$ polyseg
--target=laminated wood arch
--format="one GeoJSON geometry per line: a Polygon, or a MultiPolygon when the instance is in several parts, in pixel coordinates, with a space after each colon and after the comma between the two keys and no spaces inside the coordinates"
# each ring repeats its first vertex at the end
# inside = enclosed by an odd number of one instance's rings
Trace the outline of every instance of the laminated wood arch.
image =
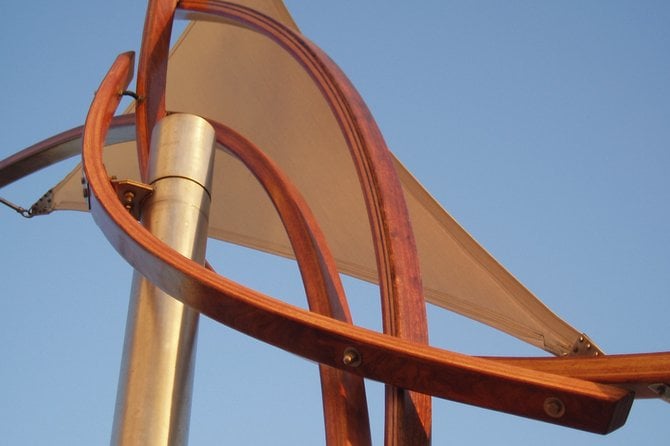
{"type": "MultiPolygon", "coordinates": [[[[207,14],[231,21],[266,35],[283,48],[304,67],[321,91],[339,123],[356,168],[367,208],[373,240],[381,293],[383,326],[385,332],[397,337],[426,344],[428,340],[427,322],[415,242],[403,193],[387,148],[371,114],[354,88],[326,55],[305,39],[277,21],[246,7],[219,1],[182,1],[177,5],[181,11],[207,14]]],[[[175,13],[176,1],[151,1],[147,14],[138,71],[138,93],[144,103],[137,108],[138,154],[141,171],[146,164],[149,136],[154,123],[165,114],[165,95],[171,21],[175,13]]],[[[428,396],[388,386],[386,390],[386,436],[389,444],[427,444],[430,438],[431,404],[428,396]]]]}
{"type": "Polygon", "coordinates": [[[387,384],[386,444],[427,444],[430,439],[430,395],[604,434],[624,424],[633,397],[657,397],[648,386],[670,382],[670,355],[666,353],[611,356],[593,359],[477,358],[428,347],[423,294],[413,236],[400,184],[382,137],[367,108],[347,79],[320,50],[288,27],[253,10],[225,2],[200,0],[180,1],[150,1],[139,65],[137,114],[113,118],[119,95],[131,80],[132,55],[120,55],[100,87],[90,111],[85,128],[72,129],[1,162],[2,185],[75,153],[74,142],[83,136],[85,172],[90,183],[93,217],[115,248],[133,266],[179,300],[218,321],[254,337],[320,363],[328,444],[370,444],[362,377],[378,380],[387,384]],[[383,303],[384,335],[352,325],[336,268],[315,219],[289,179],[254,144],[221,123],[212,121],[219,142],[246,164],[270,196],[287,231],[303,276],[311,311],[301,310],[227,280],[181,257],[144,230],[125,211],[110,186],[101,153],[106,139],[137,140],[141,168],[146,165],[151,128],[165,113],[165,89],[169,36],[175,13],[198,19],[215,16],[264,34],[295,58],[319,87],[340,125],[359,175],[373,235],[383,303]]]}
{"type": "Polygon", "coordinates": [[[140,227],[119,203],[109,182],[101,158],[101,148],[118,99],[117,93],[122,79],[126,79],[131,68],[126,55],[117,62],[99,90],[86,122],[84,137],[84,163],[92,194],[91,201],[94,218],[109,240],[126,260],[164,290],[211,318],[284,349],[329,366],[381,381],[396,387],[473,404],[592,431],[607,432],[623,424],[632,400],[632,394],[622,389],[501,364],[493,361],[456,354],[392,336],[376,333],[287,305],[227,280],[180,256],[173,255],[171,250],[140,227]],[[545,402],[556,397],[568,408],[558,419],[546,412],[545,402]],[[352,348],[361,360],[345,363],[344,357],[352,348]],[[295,339],[305,340],[296,344],[295,339]]]}

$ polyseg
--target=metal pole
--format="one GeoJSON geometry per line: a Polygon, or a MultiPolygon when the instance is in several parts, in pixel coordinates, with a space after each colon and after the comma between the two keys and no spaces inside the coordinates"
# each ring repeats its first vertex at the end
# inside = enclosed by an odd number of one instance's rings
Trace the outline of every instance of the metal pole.
{"type": "MultiPolygon", "coordinates": [[[[111,442],[112,445],[139,445],[146,446],[187,445],[198,318],[198,313],[164,293],[135,271],[133,278],[111,442]]],[[[176,114],[168,116],[159,122],[153,131],[148,180],[154,189],[142,207],[142,223],[151,232],[178,252],[204,264],[206,246],[212,170],[214,155],[214,130],[204,119],[193,115],[176,114]]]]}

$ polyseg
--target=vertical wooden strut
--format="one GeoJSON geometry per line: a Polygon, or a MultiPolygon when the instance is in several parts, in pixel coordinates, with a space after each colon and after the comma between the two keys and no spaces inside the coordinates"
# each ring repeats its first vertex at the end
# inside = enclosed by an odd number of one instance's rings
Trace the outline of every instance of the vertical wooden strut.
{"type": "MultiPolygon", "coordinates": [[[[215,130],[218,143],[224,146],[245,164],[258,180],[272,201],[286,230],[300,270],[310,310],[350,324],[352,320],[347,301],[336,266],[325,239],[311,211],[297,189],[279,169],[270,158],[252,143],[223,124],[210,121],[215,130]]],[[[372,444],[364,382],[361,377],[320,363],[319,367],[323,404],[326,444],[334,446],[342,445],[365,446],[372,444]]]]}
{"type": "MultiPolygon", "coordinates": [[[[138,70],[137,91],[139,98],[136,109],[137,145],[139,163],[142,177],[146,182],[147,174],[147,161],[150,157],[151,133],[154,125],[166,115],[165,98],[170,37],[175,10],[178,2],[174,0],[150,0],[147,10],[138,70]]],[[[327,443],[332,445],[341,444],[344,440],[354,445],[367,446],[370,442],[369,425],[363,380],[326,366],[320,366],[327,443]]],[[[329,311],[346,301],[338,278],[335,283],[322,283],[322,291],[315,292],[315,288],[307,282],[309,303],[312,309],[345,320],[352,321],[347,310],[342,313],[341,308],[334,313],[329,311]],[[329,302],[338,302],[335,306],[328,303],[328,296],[332,297],[329,302]]],[[[335,267],[331,265],[329,269],[332,277],[338,277],[335,267]]]]}
{"type": "Polygon", "coordinates": [[[138,162],[143,180],[146,181],[147,170],[151,139],[151,135],[154,125],[166,115],[165,98],[169,49],[174,13],[178,0],[149,0],[146,13],[140,55],[138,63],[137,84],[137,94],[139,98],[136,104],[136,123],[138,162]]]}
{"type": "MultiPolygon", "coordinates": [[[[388,150],[381,134],[364,102],[353,86],[330,58],[308,40],[274,20],[249,8],[216,0],[184,0],[179,3],[179,9],[215,14],[264,34],[281,46],[304,67],[320,89],[338,121],[354,162],[366,203],[375,249],[381,294],[384,332],[400,338],[422,344],[428,341],[426,312],[415,242],[403,193],[388,150]]],[[[385,442],[389,445],[426,445],[430,443],[431,429],[431,401],[429,396],[389,386],[386,393],[386,415],[385,442]]]]}

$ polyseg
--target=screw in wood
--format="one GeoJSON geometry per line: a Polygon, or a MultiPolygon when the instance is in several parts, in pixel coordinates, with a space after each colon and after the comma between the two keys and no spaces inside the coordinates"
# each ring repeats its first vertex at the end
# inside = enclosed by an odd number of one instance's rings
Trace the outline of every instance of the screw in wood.
{"type": "Polygon", "coordinates": [[[553,397],[547,397],[544,402],[543,407],[546,414],[553,418],[561,418],[565,414],[566,410],[565,405],[559,398],[553,397]]]}
{"type": "Polygon", "coordinates": [[[362,360],[360,353],[353,347],[349,347],[345,349],[343,356],[343,363],[348,366],[353,367],[357,367],[361,364],[362,360]]]}

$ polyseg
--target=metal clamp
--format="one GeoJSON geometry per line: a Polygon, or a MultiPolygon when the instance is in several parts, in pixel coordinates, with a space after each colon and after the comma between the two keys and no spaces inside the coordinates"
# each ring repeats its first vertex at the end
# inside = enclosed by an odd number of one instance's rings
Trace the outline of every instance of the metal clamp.
{"type": "Polygon", "coordinates": [[[589,338],[586,334],[582,333],[577,340],[573,345],[571,350],[569,354],[571,356],[599,356],[605,353],[589,338]]]}
{"type": "Polygon", "coordinates": [[[47,215],[53,211],[53,189],[48,190],[36,203],[32,205],[29,211],[31,217],[37,215],[47,215]]]}
{"type": "Polygon", "coordinates": [[[1,203],[12,209],[18,213],[25,218],[32,218],[33,216],[30,209],[26,209],[11,202],[1,197],[0,198],[0,203],[1,203]]]}
{"type": "Polygon", "coordinates": [[[141,215],[141,203],[153,192],[153,188],[149,185],[133,180],[119,180],[112,176],[111,182],[120,200],[124,206],[131,214],[135,219],[139,220],[141,215]]]}
{"type": "Polygon", "coordinates": [[[651,390],[657,394],[659,398],[666,402],[670,403],[670,385],[663,383],[653,384],[648,386],[650,390],[651,390]]]}

